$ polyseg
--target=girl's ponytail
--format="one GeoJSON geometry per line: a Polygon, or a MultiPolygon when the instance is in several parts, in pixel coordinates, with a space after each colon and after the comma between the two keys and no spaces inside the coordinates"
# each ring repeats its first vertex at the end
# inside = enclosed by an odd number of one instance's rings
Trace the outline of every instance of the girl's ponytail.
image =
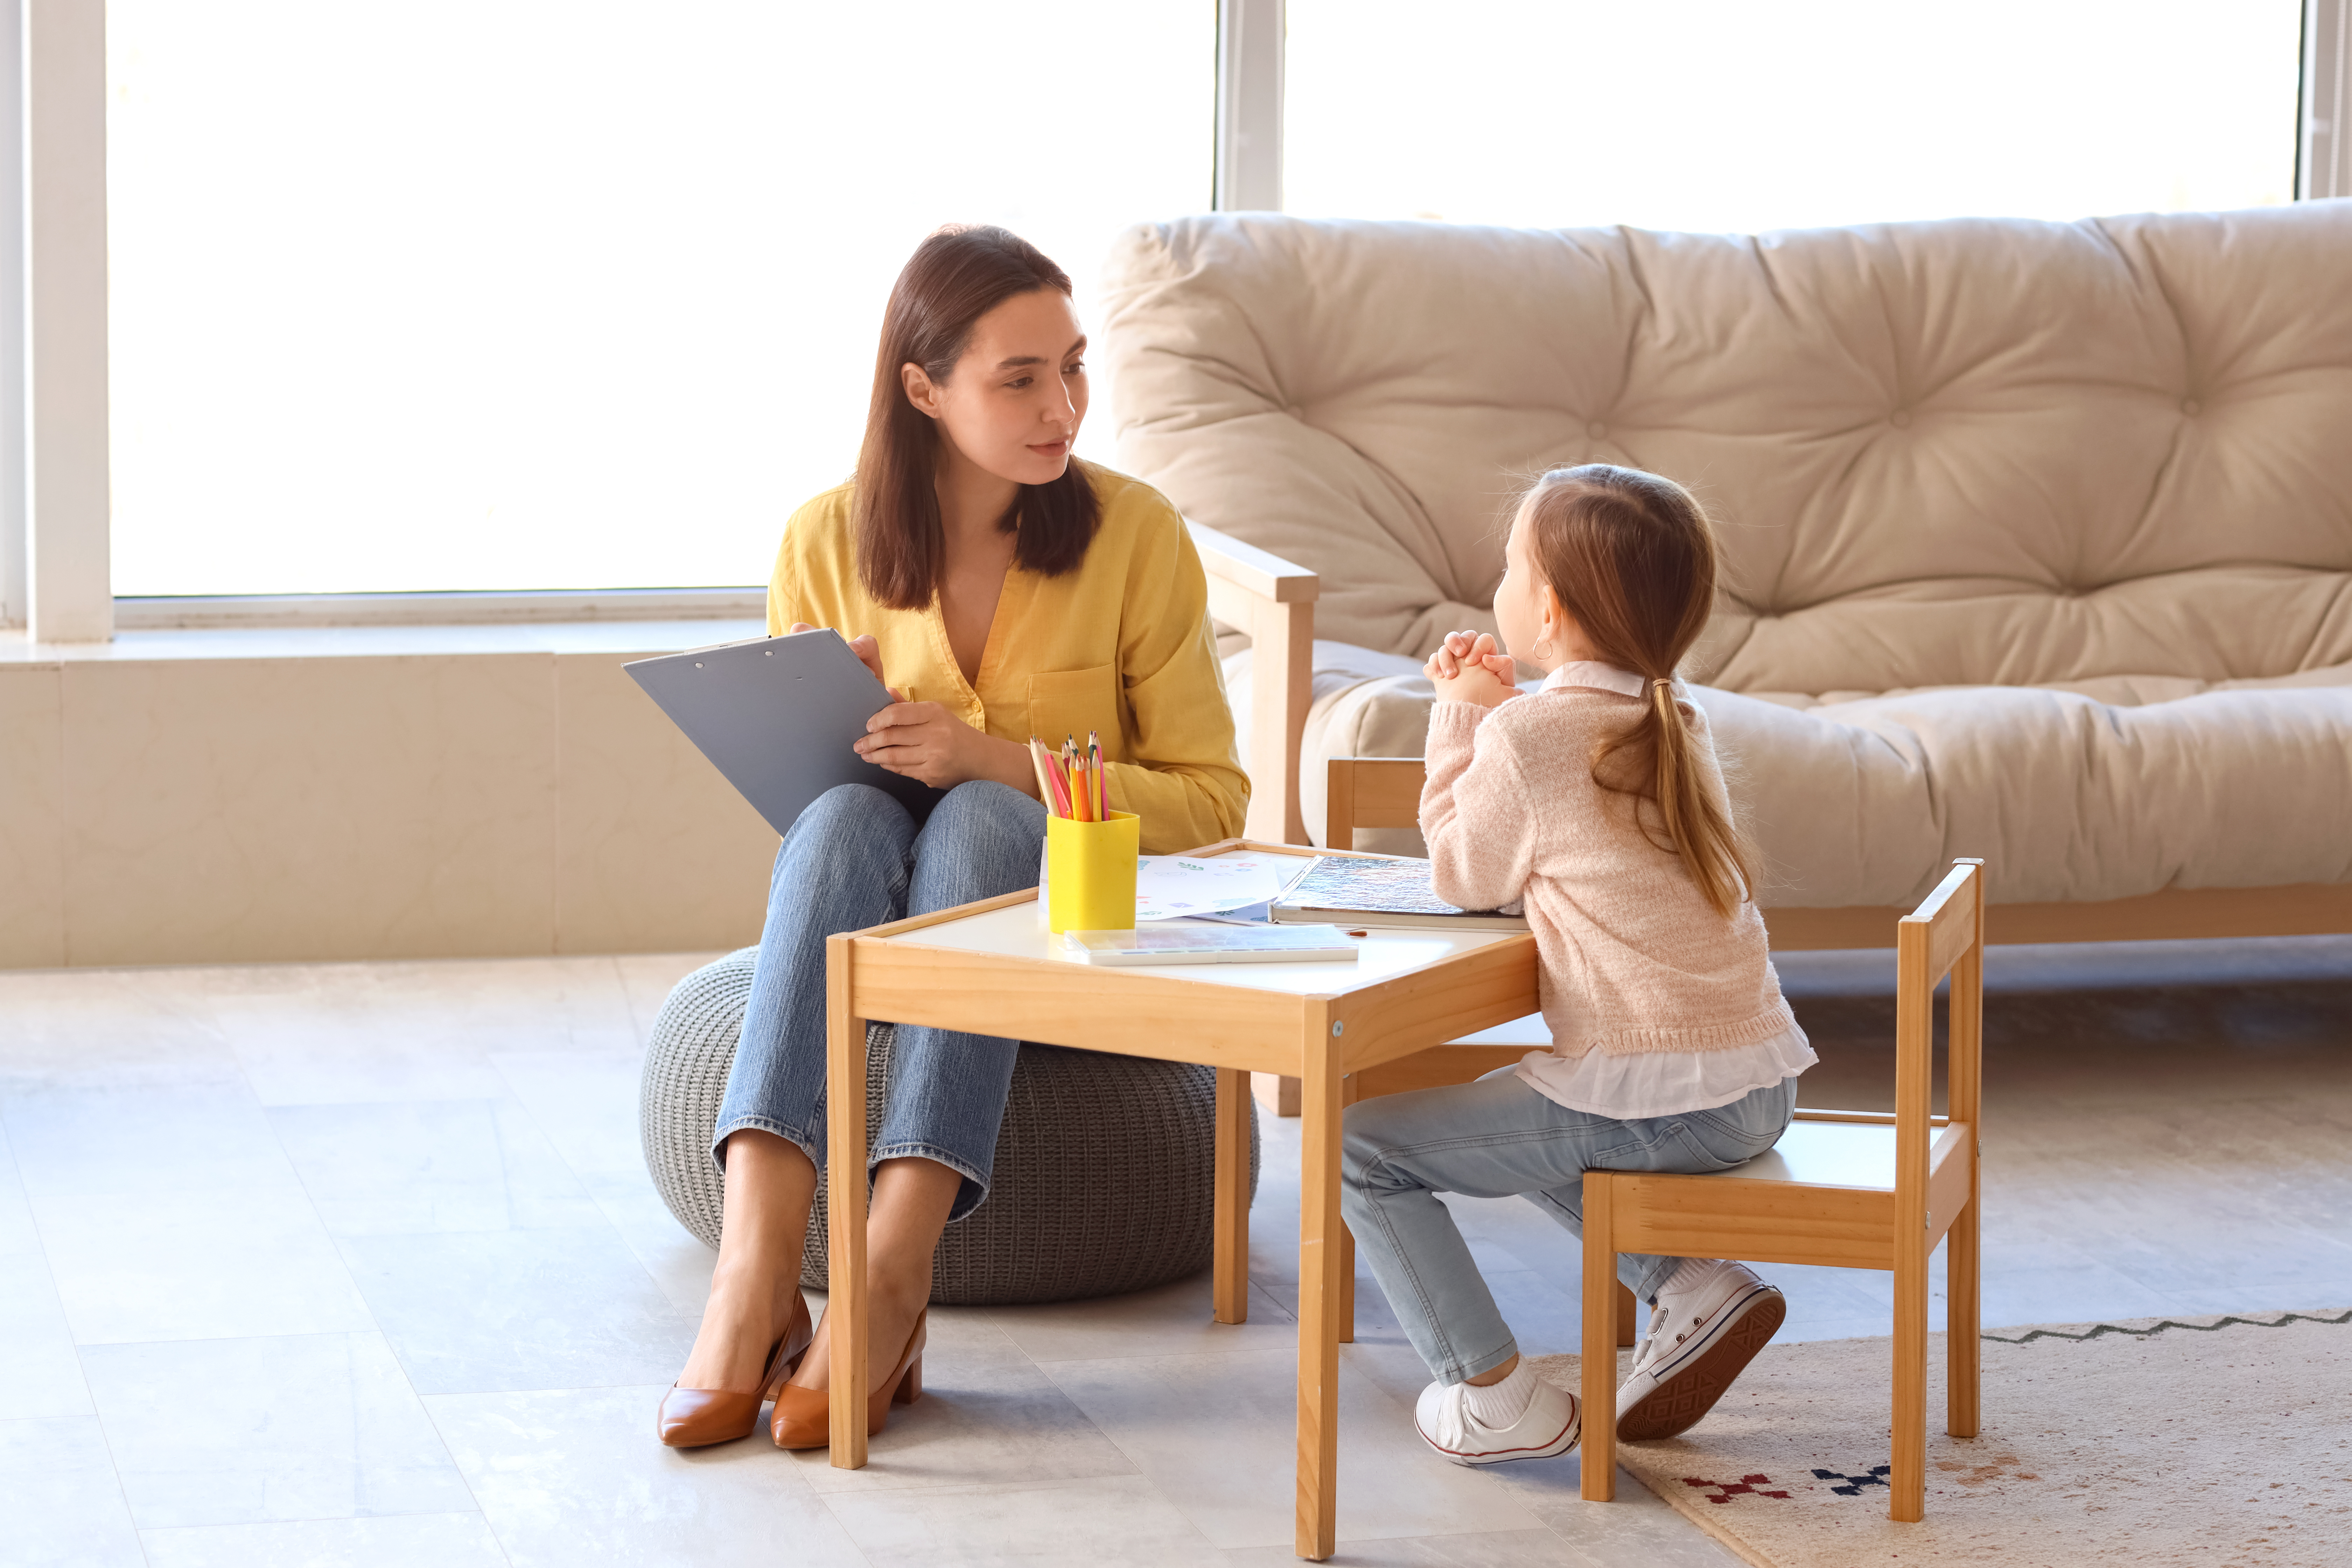
{"type": "Polygon", "coordinates": [[[1753,894],[1753,853],[1693,754],[1689,715],[1673,692],[1673,671],[1706,625],[1717,579],[1713,532],[1696,500],[1674,482],[1637,470],[1597,464],[1546,473],[1530,496],[1527,510],[1531,553],[1550,588],[1602,659],[1648,679],[1648,700],[1642,719],[1598,748],[1591,763],[1594,780],[1606,789],[1637,797],[1636,818],[1654,844],[1676,854],[1709,904],[1727,919],[1753,894]],[[1655,828],[1640,807],[1655,805],[1655,828]]]}
{"type": "Polygon", "coordinates": [[[1651,681],[1652,710],[1645,722],[1655,731],[1654,795],[1666,837],[1711,905],[1727,918],[1750,895],[1749,849],[1716,795],[1706,787],[1706,781],[1691,757],[1688,726],[1673,693],[1671,679],[1660,678],[1651,681]]]}

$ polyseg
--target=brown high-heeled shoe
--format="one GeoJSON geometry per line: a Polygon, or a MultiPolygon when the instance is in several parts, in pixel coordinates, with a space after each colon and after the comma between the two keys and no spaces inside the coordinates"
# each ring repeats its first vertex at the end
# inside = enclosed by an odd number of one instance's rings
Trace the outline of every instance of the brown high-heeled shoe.
{"type": "Polygon", "coordinates": [[[804,1299],[795,1290],[791,1319],[784,1335],[772,1346],[758,1388],[751,1393],[673,1387],[664,1397],[657,1411],[657,1435],[663,1444],[676,1447],[693,1447],[734,1440],[750,1435],[757,1426],[761,1405],[775,1395],[803,1358],[814,1331],[804,1299]]]}
{"type": "MultiPolygon", "coordinates": [[[[771,1428],[772,1439],[781,1449],[806,1449],[830,1446],[829,1391],[806,1389],[788,1383],[777,1394],[771,1428]]],[[[867,1424],[869,1437],[884,1430],[891,1404],[912,1405],[921,1394],[921,1354],[927,1340],[927,1308],[919,1314],[893,1371],[868,1396],[867,1424]]]]}

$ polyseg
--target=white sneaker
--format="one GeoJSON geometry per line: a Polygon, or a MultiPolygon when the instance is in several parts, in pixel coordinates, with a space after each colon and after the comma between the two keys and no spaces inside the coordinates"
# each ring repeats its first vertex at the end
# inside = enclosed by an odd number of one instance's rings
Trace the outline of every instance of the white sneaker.
{"type": "Polygon", "coordinates": [[[1487,1426],[1468,1407],[1464,1384],[1429,1384],[1416,1403],[1416,1428],[1432,1447],[1455,1463],[1469,1466],[1555,1456],[1573,1448],[1581,1437],[1579,1402],[1571,1394],[1538,1379],[1526,1411],[1515,1424],[1500,1428],[1487,1426]]]}
{"type": "Polygon", "coordinates": [[[1619,1388],[1617,1436],[1629,1441],[1656,1440],[1680,1435],[1705,1415],[1785,1320],[1786,1305],[1781,1292],[1738,1262],[1714,1259],[1693,1268],[1689,1264],[1657,1298],[1649,1335],[1637,1353],[1633,1375],[1619,1388]]]}

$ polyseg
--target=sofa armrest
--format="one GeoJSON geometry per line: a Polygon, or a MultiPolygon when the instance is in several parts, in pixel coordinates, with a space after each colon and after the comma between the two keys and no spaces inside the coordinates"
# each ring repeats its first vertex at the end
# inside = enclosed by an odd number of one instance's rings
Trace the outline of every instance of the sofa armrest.
{"type": "Polygon", "coordinates": [[[1247,633],[1252,640],[1251,712],[1240,717],[1248,735],[1252,791],[1245,834],[1263,842],[1308,843],[1299,803],[1298,776],[1302,737],[1310,699],[1314,603],[1320,592],[1318,574],[1205,526],[1187,522],[1207,577],[1210,612],[1215,618],[1247,633]]]}

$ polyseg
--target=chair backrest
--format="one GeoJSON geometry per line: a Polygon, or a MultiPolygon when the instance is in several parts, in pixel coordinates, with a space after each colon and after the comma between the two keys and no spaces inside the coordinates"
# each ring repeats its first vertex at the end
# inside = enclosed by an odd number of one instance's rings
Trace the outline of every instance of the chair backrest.
{"type": "Polygon", "coordinates": [[[1983,907],[1981,859],[1961,858],[1914,911],[1899,921],[1897,930],[1896,1110],[1897,1224],[1926,1226],[1933,1062],[1934,991],[1948,973],[1948,1114],[1950,1122],[1967,1122],[1972,1137],[1980,1137],[1983,907]]]}
{"type": "Polygon", "coordinates": [[[1371,758],[1340,757],[1328,760],[1326,846],[1344,851],[1354,848],[1354,832],[1359,828],[1412,827],[1417,825],[1419,799],[1426,778],[1426,764],[1423,758],[1371,758]]]}

